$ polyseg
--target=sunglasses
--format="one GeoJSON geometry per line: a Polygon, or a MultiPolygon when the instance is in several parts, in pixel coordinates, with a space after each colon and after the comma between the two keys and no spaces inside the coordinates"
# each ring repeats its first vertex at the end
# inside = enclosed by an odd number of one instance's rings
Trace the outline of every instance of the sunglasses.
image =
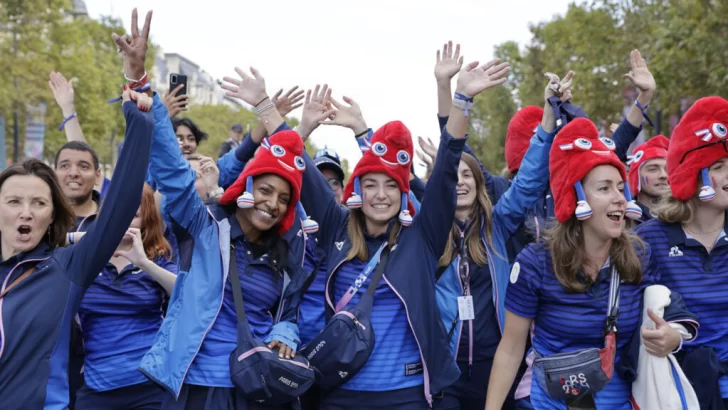
{"type": "Polygon", "coordinates": [[[692,152],[711,147],[720,144],[723,146],[724,151],[728,154],[728,140],[724,139],[722,139],[717,141],[700,146],[691,149],[685,152],[680,161],[679,160],[679,164],[682,164],[686,158],[688,154],[692,152]]]}

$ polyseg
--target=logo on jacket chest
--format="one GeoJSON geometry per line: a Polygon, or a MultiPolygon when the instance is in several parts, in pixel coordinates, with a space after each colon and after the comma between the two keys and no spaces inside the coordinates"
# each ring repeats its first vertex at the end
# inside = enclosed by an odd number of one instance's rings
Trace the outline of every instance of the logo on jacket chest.
{"type": "Polygon", "coordinates": [[[335,242],[336,249],[337,248],[340,252],[343,249],[344,241],[340,241],[342,242],[335,242]]]}

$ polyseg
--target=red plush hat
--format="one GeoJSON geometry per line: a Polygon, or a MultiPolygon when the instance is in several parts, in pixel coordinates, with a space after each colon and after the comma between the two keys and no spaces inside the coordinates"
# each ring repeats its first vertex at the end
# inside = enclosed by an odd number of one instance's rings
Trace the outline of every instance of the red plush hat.
{"type": "Polygon", "coordinates": [[[360,208],[362,204],[360,177],[369,173],[385,173],[396,181],[402,194],[402,202],[399,217],[400,223],[404,226],[409,226],[415,213],[413,204],[409,201],[409,183],[411,160],[413,153],[413,144],[410,132],[402,122],[394,121],[386,124],[376,131],[371,138],[371,147],[363,156],[357,164],[346,186],[343,199],[350,209],[360,208]]]}
{"type": "MultiPolygon", "coordinates": [[[[567,222],[574,213],[579,220],[587,219],[592,216],[592,211],[588,204],[580,181],[595,167],[601,165],[611,165],[618,169],[624,181],[626,181],[626,172],[624,166],[615,153],[616,145],[610,138],[600,137],[596,126],[589,120],[585,118],[576,118],[565,126],[556,136],[550,151],[550,161],[549,165],[551,190],[555,202],[554,207],[557,220],[562,223],[567,222]]],[[[625,196],[628,202],[626,216],[635,219],[641,218],[641,211],[630,195],[629,188],[625,186],[625,196]]]]}
{"type": "Polygon", "coordinates": [[[255,204],[253,193],[253,177],[265,174],[274,174],[288,181],[291,186],[291,199],[290,203],[296,206],[289,206],[278,227],[278,232],[282,234],[289,230],[293,224],[297,209],[303,219],[302,228],[305,232],[310,233],[318,230],[318,224],[307,217],[300,202],[300,195],[302,180],[302,175],[306,167],[305,162],[302,157],[304,145],[300,135],[294,131],[287,130],[279,132],[268,138],[264,138],[253,159],[248,162],[244,170],[232,186],[228,188],[220,199],[220,204],[227,205],[236,201],[238,208],[252,208],[255,204]]]}
{"type": "Polygon", "coordinates": [[[638,195],[641,190],[642,179],[640,175],[640,169],[645,163],[653,159],[663,158],[667,158],[667,151],[669,144],[669,139],[662,135],[657,135],[635,148],[631,157],[628,162],[630,166],[628,177],[629,185],[631,189],[631,194],[634,196],[638,195]]]}
{"type": "Polygon", "coordinates": [[[521,162],[530,144],[530,141],[542,119],[543,115],[543,108],[536,106],[527,106],[517,112],[510,121],[508,126],[505,144],[505,157],[509,171],[513,173],[520,168],[521,162]]]}
{"type": "Polygon", "coordinates": [[[706,97],[698,100],[684,115],[672,133],[667,155],[667,163],[668,181],[674,197],[682,201],[688,201],[694,194],[697,187],[697,176],[701,174],[703,183],[699,197],[702,201],[708,201],[714,198],[715,192],[708,174],[708,167],[718,160],[728,155],[725,138],[728,134],[728,101],[719,97],[706,97]]]}

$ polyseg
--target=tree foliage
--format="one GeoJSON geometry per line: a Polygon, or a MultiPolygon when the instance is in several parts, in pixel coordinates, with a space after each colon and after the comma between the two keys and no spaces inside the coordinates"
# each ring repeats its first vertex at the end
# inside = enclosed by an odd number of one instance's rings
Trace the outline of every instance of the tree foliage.
{"type": "MultiPolygon", "coordinates": [[[[471,117],[471,136],[469,141],[490,171],[500,171],[504,165],[503,148],[507,124],[517,107],[543,104],[543,90],[546,84],[544,72],[553,72],[563,77],[568,70],[576,71],[573,89],[574,103],[582,106],[593,121],[600,124],[620,121],[625,101],[624,95],[632,86],[623,76],[629,71],[630,50],[639,49],[656,79],[659,88],[650,108],[653,118],[658,109],[663,117],[678,118],[692,101],[703,96],[728,94],[728,25],[724,22],[728,11],[728,2],[717,0],[596,0],[571,5],[564,14],[531,26],[532,41],[521,48],[514,42],[506,42],[496,47],[495,55],[511,63],[512,69],[508,83],[500,90],[490,90],[476,100],[474,113],[471,117]]],[[[661,132],[668,135],[670,130],[663,126],[661,132]]]]}

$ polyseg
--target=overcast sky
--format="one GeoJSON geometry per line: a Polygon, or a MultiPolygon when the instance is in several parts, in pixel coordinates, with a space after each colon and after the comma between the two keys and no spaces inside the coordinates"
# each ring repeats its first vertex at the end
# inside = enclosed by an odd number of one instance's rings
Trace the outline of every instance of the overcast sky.
{"type": "MultiPolygon", "coordinates": [[[[85,0],[90,15],[95,18],[105,14],[120,17],[128,28],[133,7],[139,7],[140,25],[147,10],[154,10],[151,38],[167,52],[178,53],[195,62],[216,78],[235,74],[233,67],[257,67],[265,77],[270,96],[279,88],[297,85],[311,89],[316,83],[328,83],[337,98],[347,95],[359,103],[369,126],[374,129],[391,120],[402,120],[414,135],[438,137],[436,114],[436,87],[433,73],[436,51],[447,40],[461,43],[466,62],[476,60],[484,62],[492,58],[494,46],[506,41],[516,41],[523,45],[531,39],[528,24],[549,20],[556,14],[565,14],[570,0],[453,0],[434,2],[426,0],[371,0],[367,1],[303,0],[143,0],[85,0]]],[[[361,155],[348,129],[321,126],[312,136],[314,144],[335,149],[353,165],[361,155]]],[[[300,118],[300,109],[291,115],[300,118]]]]}

